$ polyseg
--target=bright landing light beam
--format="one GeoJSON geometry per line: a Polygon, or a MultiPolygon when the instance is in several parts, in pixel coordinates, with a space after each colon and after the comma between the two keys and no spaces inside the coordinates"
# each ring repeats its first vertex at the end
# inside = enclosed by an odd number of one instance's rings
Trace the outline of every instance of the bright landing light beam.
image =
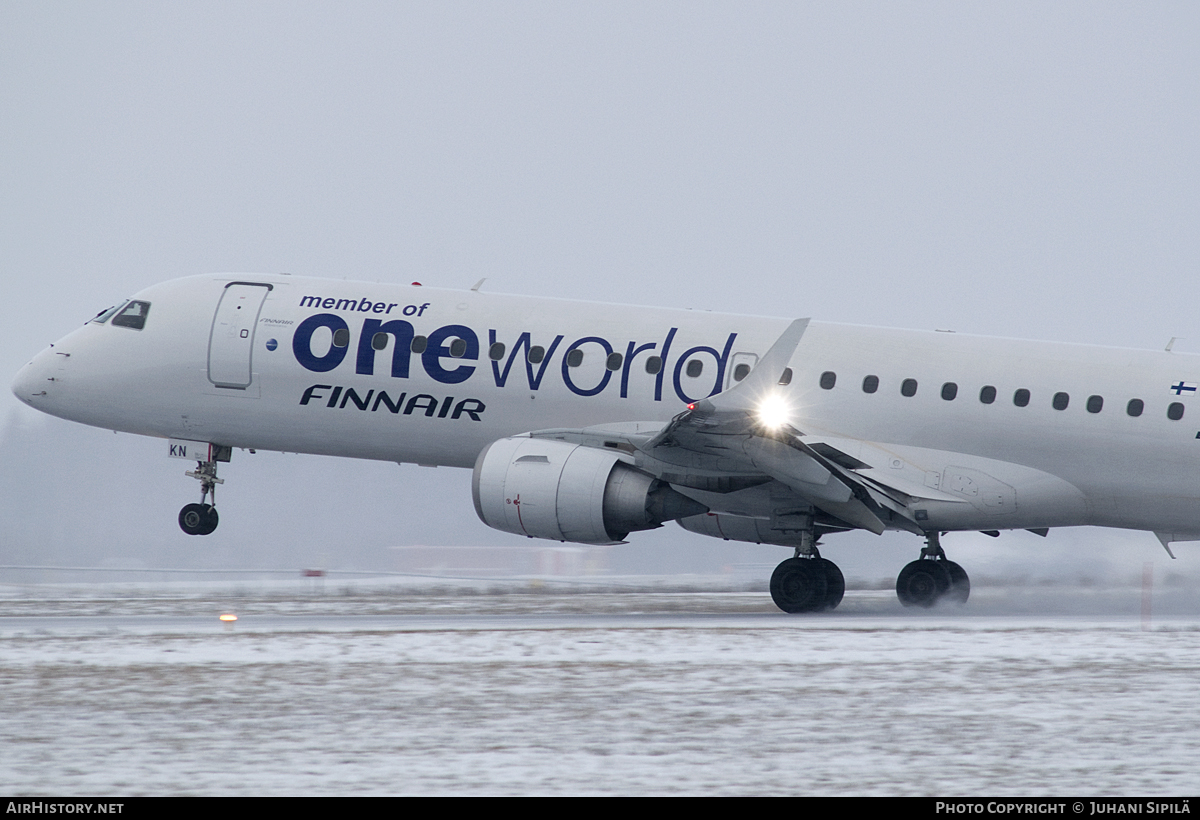
{"type": "Polygon", "coordinates": [[[787,425],[791,419],[791,409],[785,399],[780,395],[776,393],[767,396],[759,402],[756,413],[760,424],[771,430],[778,430],[787,425]]]}

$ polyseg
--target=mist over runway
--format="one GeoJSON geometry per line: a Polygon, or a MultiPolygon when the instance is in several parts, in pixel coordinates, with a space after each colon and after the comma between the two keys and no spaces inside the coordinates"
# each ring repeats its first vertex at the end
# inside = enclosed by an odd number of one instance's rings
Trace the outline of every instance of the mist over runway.
{"type": "Polygon", "coordinates": [[[24,794],[582,794],[1169,795],[1195,791],[1200,757],[1192,716],[1200,610],[1190,589],[1161,590],[1147,622],[1137,588],[980,588],[965,609],[904,610],[889,591],[852,589],[836,613],[787,617],[763,593],[670,589],[628,591],[480,582],[457,585],[331,585],[319,593],[295,583],[121,588],[109,586],[13,590],[0,599],[0,786],[24,794]],[[221,611],[240,615],[232,628],[216,620],[221,611]]]}

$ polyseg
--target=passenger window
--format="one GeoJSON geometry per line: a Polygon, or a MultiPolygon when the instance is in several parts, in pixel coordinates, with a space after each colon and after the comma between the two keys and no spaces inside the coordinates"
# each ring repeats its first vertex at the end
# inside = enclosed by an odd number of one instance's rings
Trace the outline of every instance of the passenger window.
{"type": "Polygon", "coordinates": [[[995,387],[990,385],[986,385],[981,389],[979,397],[981,403],[988,404],[994,403],[997,396],[997,391],[995,387]]]}
{"type": "Polygon", "coordinates": [[[387,347],[389,334],[384,332],[379,332],[373,335],[371,344],[373,349],[377,351],[382,351],[387,347]]]}
{"type": "Polygon", "coordinates": [[[334,331],[332,343],[333,347],[340,348],[348,347],[350,338],[350,331],[346,328],[340,328],[334,331]]]}
{"type": "Polygon", "coordinates": [[[450,344],[449,351],[450,356],[456,358],[461,358],[466,354],[468,345],[465,339],[457,338],[450,344]]]}
{"type": "Polygon", "coordinates": [[[583,363],[584,354],[582,350],[578,349],[573,349],[567,356],[567,365],[570,367],[578,367],[583,363]]]}
{"type": "Polygon", "coordinates": [[[918,384],[916,380],[911,378],[903,380],[901,387],[901,392],[904,397],[913,397],[917,392],[918,384]]]}
{"type": "Polygon", "coordinates": [[[879,378],[875,375],[868,375],[863,379],[862,388],[864,393],[872,394],[876,392],[879,386],[879,378]]]}
{"type": "Polygon", "coordinates": [[[693,359],[687,363],[686,372],[687,376],[694,378],[699,377],[703,371],[703,362],[693,359]]]}
{"type": "Polygon", "coordinates": [[[1103,407],[1103,398],[1098,395],[1093,395],[1088,398],[1086,405],[1086,409],[1088,412],[1093,414],[1100,413],[1103,407]]]}
{"type": "Polygon", "coordinates": [[[422,354],[426,350],[428,343],[427,337],[421,336],[415,336],[410,345],[411,352],[415,354],[422,354]]]}
{"type": "Polygon", "coordinates": [[[1015,391],[1013,398],[1014,405],[1020,407],[1024,407],[1028,405],[1030,401],[1031,395],[1028,389],[1021,388],[1015,391]]]}
{"type": "Polygon", "coordinates": [[[1180,420],[1184,414],[1184,404],[1177,402],[1173,402],[1168,406],[1167,417],[1171,420],[1180,420]]]}
{"type": "Polygon", "coordinates": [[[819,382],[821,388],[827,390],[832,389],[836,383],[836,374],[830,371],[826,371],[821,374],[819,382]]]}
{"type": "Polygon", "coordinates": [[[735,381],[739,381],[744,380],[750,371],[750,364],[742,363],[736,366],[734,372],[733,377],[735,381]]]}
{"type": "Polygon", "coordinates": [[[1127,405],[1127,414],[1132,417],[1138,417],[1144,412],[1144,402],[1140,399],[1130,399],[1127,405]]]}
{"type": "Polygon", "coordinates": [[[662,359],[658,356],[650,356],[646,362],[645,369],[647,373],[653,375],[659,373],[662,368],[662,359]]]}
{"type": "Polygon", "coordinates": [[[489,358],[496,361],[502,359],[506,351],[506,347],[504,343],[500,342],[496,342],[489,347],[489,358]]]}
{"type": "Polygon", "coordinates": [[[150,306],[149,302],[135,300],[127,303],[111,320],[112,325],[139,330],[143,329],[150,306]]]}
{"type": "Polygon", "coordinates": [[[784,369],[778,382],[779,387],[789,385],[793,376],[793,370],[789,367],[784,369]]]}
{"type": "Polygon", "coordinates": [[[545,349],[541,346],[534,345],[529,349],[527,357],[529,362],[535,364],[542,362],[545,357],[545,349]]]}
{"type": "Polygon", "coordinates": [[[615,371],[621,368],[623,362],[623,358],[622,354],[614,352],[607,357],[606,364],[606,368],[611,371],[615,371]]]}
{"type": "Polygon", "coordinates": [[[1066,409],[1069,404],[1069,394],[1065,392],[1058,392],[1053,396],[1052,403],[1053,408],[1060,411],[1066,409]]]}
{"type": "Polygon", "coordinates": [[[956,383],[948,382],[943,384],[941,391],[942,398],[947,401],[953,401],[956,397],[958,388],[956,383]]]}

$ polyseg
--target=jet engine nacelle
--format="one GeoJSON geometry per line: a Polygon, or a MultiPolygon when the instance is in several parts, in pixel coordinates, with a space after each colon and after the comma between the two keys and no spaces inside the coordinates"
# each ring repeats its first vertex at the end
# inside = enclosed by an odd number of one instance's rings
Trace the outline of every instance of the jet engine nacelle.
{"type": "Polygon", "coordinates": [[[532,537],[591,544],[619,544],[630,532],[658,528],[664,521],[705,513],[708,508],[674,490],[670,485],[625,463],[616,452],[555,440],[513,436],[492,443],[478,456],[471,485],[476,512],[484,523],[499,530],[532,537]]]}

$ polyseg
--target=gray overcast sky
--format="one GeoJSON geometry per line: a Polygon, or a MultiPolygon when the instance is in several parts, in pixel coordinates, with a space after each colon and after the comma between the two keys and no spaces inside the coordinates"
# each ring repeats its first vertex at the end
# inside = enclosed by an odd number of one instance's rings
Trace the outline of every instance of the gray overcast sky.
{"type": "MultiPolygon", "coordinates": [[[[33,353],[123,296],[165,278],[218,270],[265,271],[467,288],[486,275],[488,290],[1155,348],[1180,335],[1178,350],[1200,351],[1194,312],[1200,290],[1200,7],[1193,3],[303,3],[7,3],[0,6],[0,252],[4,301],[0,372],[13,374],[33,353]]],[[[227,466],[222,526],[201,552],[206,558],[292,565],[295,554],[335,563],[349,540],[366,551],[397,543],[513,543],[474,520],[466,473],[261,453],[227,466]]],[[[196,542],[175,530],[175,510],[199,493],[160,444],[39,418],[3,391],[5,461],[0,518],[13,560],[58,555],[87,532],[105,561],[132,555],[151,564],[196,557],[196,542]]],[[[638,541],[701,550],[703,540],[673,528],[638,541]]],[[[1070,550],[1113,538],[1087,532],[1044,542],[1070,550]]],[[[890,535],[887,544],[916,552],[916,538],[890,535]]]]}

